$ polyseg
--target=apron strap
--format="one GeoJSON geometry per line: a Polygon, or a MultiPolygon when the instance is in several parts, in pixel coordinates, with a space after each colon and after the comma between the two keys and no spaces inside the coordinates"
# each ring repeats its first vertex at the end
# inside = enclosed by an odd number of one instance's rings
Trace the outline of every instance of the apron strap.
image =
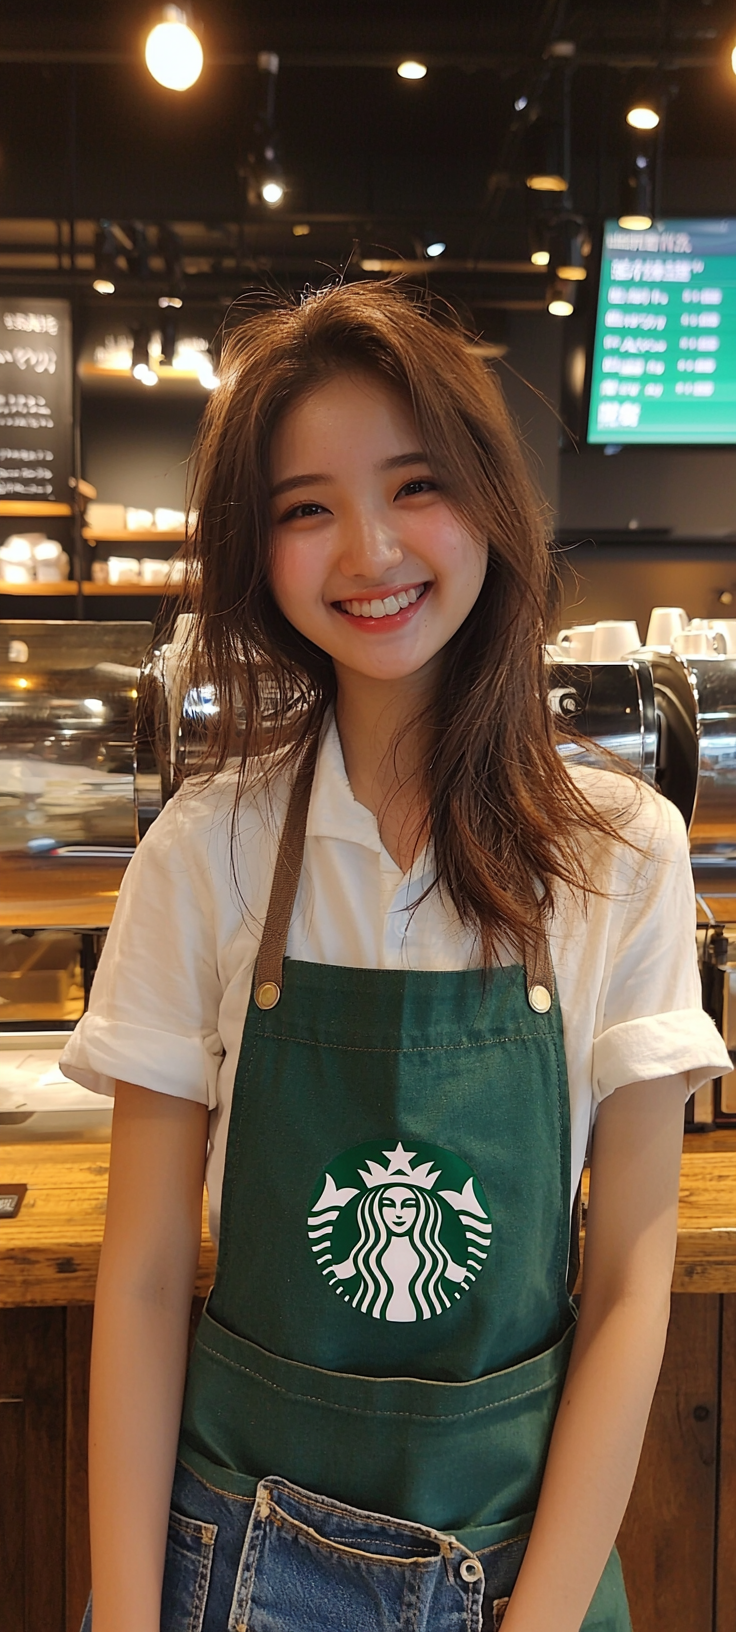
{"type": "MultiPolygon", "coordinates": [[[[262,1009],[271,1009],[279,1002],[283,985],[283,963],[290,922],[301,873],[309,805],[317,757],[319,739],[315,736],[309,743],[302,757],[293,783],[281,836],[262,938],[255,966],[253,988],[255,1004],[262,1009]]],[[[531,1008],[542,1015],[551,1008],[555,988],[553,969],[546,935],[542,935],[526,960],[527,997],[531,1008]]]]}
{"type": "Polygon", "coordinates": [[[315,736],[309,743],[300,762],[293,785],[282,831],[262,938],[255,966],[253,987],[255,1003],[263,1010],[272,1009],[280,999],[283,983],[283,963],[289,927],[301,872],[310,798],[317,757],[318,740],[315,736]]]}

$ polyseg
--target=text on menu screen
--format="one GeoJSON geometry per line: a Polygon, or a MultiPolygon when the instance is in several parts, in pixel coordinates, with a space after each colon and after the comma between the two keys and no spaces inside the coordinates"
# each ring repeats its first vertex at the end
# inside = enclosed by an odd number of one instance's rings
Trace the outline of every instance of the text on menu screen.
{"type": "Polygon", "coordinates": [[[605,222],[591,384],[588,442],[594,443],[736,443],[736,219],[662,220],[643,232],[624,230],[614,221],[605,222]]]}

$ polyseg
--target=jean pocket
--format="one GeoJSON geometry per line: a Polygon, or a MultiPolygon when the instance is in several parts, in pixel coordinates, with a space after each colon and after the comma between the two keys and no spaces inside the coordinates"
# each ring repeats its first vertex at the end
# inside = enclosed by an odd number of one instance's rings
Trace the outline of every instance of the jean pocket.
{"type": "Polygon", "coordinates": [[[209,1586],[217,1525],[184,1516],[172,1509],[170,1513],[162,1593],[161,1632],[201,1632],[209,1586]]]}

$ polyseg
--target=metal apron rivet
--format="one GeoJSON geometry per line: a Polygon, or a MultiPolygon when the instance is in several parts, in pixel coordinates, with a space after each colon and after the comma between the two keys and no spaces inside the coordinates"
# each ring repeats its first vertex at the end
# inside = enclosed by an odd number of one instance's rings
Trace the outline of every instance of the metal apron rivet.
{"type": "Polygon", "coordinates": [[[265,981],[258,986],[254,995],[257,1006],[263,1010],[268,1010],[272,1008],[278,1003],[281,993],[280,988],[276,982],[270,981],[265,981]]]}
{"type": "Polygon", "coordinates": [[[475,1582],[482,1578],[482,1569],[479,1563],[474,1558],[467,1558],[462,1561],[459,1568],[459,1572],[462,1579],[467,1582],[475,1582]]]}
{"type": "Polygon", "coordinates": [[[551,1007],[552,999],[549,990],[544,986],[540,984],[535,984],[529,989],[528,999],[529,1003],[533,1010],[541,1014],[547,1013],[551,1007]]]}

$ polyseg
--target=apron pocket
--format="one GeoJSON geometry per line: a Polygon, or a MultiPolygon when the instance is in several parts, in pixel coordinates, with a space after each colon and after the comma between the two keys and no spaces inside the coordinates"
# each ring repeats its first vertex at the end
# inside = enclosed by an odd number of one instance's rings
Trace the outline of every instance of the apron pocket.
{"type": "Polygon", "coordinates": [[[479,1625],[482,1581],[470,1587],[462,1580],[459,1567],[468,1557],[452,1540],[423,1527],[400,1523],[302,1492],[282,1481],[260,1485],[228,1625],[228,1632],[301,1632],[317,1626],[321,1632],[346,1632],[346,1628],[360,1628],[360,1632],[415,1632],[416,1628],[436,1627],[438,1632],[465,1632],[469,1624],[468,1604],[474,1598],[479,1625]]]}
{"type": "Polygon", "coordinates": [[[172,1509],[170,1513],[162,1593],[161,1632],[201,1632],[211,1573],[214,1544],[217,1533],[217,1525],[183,1516],[172,1509]]]}

